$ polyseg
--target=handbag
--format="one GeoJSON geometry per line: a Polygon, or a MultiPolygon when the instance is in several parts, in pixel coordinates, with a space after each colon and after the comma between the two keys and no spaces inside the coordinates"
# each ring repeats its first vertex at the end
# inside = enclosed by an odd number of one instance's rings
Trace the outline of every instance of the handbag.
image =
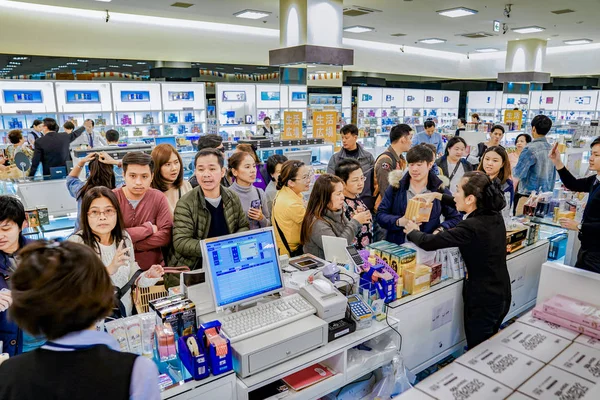
{"type": "MultiPolygon", "coordinates": [[[[136,283],[132,289],[132,295],[133,301],[137,309],[144,308],[146,307],[148,302],[143,299],[143,290],[148,288],[140,288],[136,283]]],[[[164,267],[163,284],[164,287],[164,281],[167,280],[169,275],[176,275],[179,279],[179,275],[183,272],[189,272],[190,268],[186,266],[180,266],[176,267],[164,267]]]]}

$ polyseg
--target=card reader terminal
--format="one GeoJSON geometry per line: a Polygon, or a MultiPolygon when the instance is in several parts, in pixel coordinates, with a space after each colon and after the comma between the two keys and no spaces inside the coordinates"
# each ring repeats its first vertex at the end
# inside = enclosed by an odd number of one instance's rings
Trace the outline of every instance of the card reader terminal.
{"type": "Polygon", "coordinates": [[[346,247],[346,251],[350,259],[354,264],[357,268],[358,270],[362,269],[362,264],[363,266],[364,262],[354,245],[350,245],[346,247]]]}
{"type": "Polygon", "coordinates": [[[373,312],[371,308],[357,295],[352,295],[347,297],[348,301],[348,306],[350,309],[351,316],[357,323],[357,329],[361,329],[370,326],[372,322],[373,312]]]}

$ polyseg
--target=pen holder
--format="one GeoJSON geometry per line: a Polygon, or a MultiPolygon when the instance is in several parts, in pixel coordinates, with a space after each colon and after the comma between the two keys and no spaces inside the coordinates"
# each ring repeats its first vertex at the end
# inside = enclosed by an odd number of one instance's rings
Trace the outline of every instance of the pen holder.
{"type": "Polygon", "coordinates": [[[212,375],[218,375],[227,372],[233,369],[232,354],[231,346],[229,340],[221,335],[220,336],[221,323],[218,321],[212,321],[201,325],[198,333],[198,337],[204,347],[206,355],[208,356],[208,362],[212,375]]]}
{"type": "Polygon", "coordinates": [[[210,373],[208,363],[204,349],[200,341],[193,335],[188,335],[178,339],[179,356],[183,364],[195,380],[200,380],[208,377],[210,373]],[[195,341],[199,355],[194,356],[188,345],[188,339],[192,338],[195,341]]]}

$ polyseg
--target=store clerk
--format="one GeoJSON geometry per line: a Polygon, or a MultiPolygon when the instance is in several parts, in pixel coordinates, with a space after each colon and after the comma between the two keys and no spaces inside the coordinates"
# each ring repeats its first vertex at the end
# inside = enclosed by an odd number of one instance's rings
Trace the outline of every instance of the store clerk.
{"type": "Polygon", "coordinates": [[[406,238],[427,252],[443,248],[458,247],[464,260],[467,272],[463,288],[464,312],[464,325],[468,348],[471,349],[493,336],[497,332],[511,305],[511,288],[506,259],[506,231],[501,211],[507,205],[498,179],[493,181],[481,171],[466,172],[453,197],[440,193],[429,193],[415,196],[430,201],[439,200],[446,206],[456,205],[456,209],[466,213],[467,217],[456,226],[435,234],[429,234],[419,231],[419,226],[412,221],[407,221],[405,228],[406,238]]]}
{"type": "Polygon", "coordinates": [[[112,310],[114,303],[114,288],[102,262],[92,249],[80,244],[66,242],[60,243],[39,242],[26,246],[20,254],[21,261],[11,280],[13,303],[10,310],[11,316],[20,327],[35,335],[43,335],[49,339],[42,348],[9,359],[0,366],[0,399],[9,400],[65,399],[160,400],[157,366],[145,357],[118,351],[119,345],[109,334],[95,330],[96,321],[104,319],[112,310]]]}
{"type": "Polygon", "coordinates": [[[261,136],[270,136],[274,135],[274,130],[272,126],[271,125],[271,120],[268,116],[263,119],[263,122],[264,126],[258,131],[258,135],[261,136]]]}
{"type": "Polygon", "coordinates": [[[597,174],[581,179],[576,179],[564,165],[557,150],[558,142],[553,146],[549,156],[550,159],[555,166],[562,182],[565,187],[572,191],[589,193],[588,201],[580,224],[576,220],[565,218],[558,219],[562,227],[579,232],[578,236],[581,242],[581,247],[579,251],[575,267],[594,272],[600,273],[600,250],[598,246],[600,235],[600,137],[597,137],[591,144],[591,154],[589,160],[589,169],[597,174]]]}

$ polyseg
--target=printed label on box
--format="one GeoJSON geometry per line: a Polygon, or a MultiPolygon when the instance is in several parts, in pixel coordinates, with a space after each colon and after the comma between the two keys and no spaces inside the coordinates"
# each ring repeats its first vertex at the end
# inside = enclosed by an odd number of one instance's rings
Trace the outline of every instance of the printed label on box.
{"type": "Polygon", "coordinates": [[[565,339],[532,326],[521,323],[517,321],[489,340],[504,345],[545,363],[549,363],[552,359],[567,347],[571,342],[565,339]]]}
{"type": "Polygon", "coordinates": [[[527,395],[539,400],[592,400],[590,392],[595,386],[593,383],[577,376],[552,366],[546,366],[532,378],[519,388],[519,392],[527,395]]]}
{"type": "Polygon", "coordinates": [[[543,320],[538,318],[533,317],[531,310],[529,312],[520,317],[517,321],[528,325],[533,326],[543,330],[572,341],[579,336],[579,333],[562,327],[556,324],[549,322],[543,320]]]}
{"type": "Polygon", "coordinates": [[[421,390],[439,400],[489,400],[504,399],[513,391],[507,387],[481,374],[463,366],[457,363],[452,363],[437,373],[427,378],[417,385],[417,389],[421,390]]]}
{"type": "Polygon", "coordinates": [[[600,351],[600,340],[589,336],[583,335],[578,336],[575,340],[576,343],[580,343],[592,348],[599,349],[600,351]]]}
{"type": "Polygon", "coordinates": [[[573,343],[550,363],[559,368],[572,373],[580,377],[596,383],[600,383],[600,350],[597,350],[578,343],[573,343]]]}
{"type": "Polygon", "coordinates": [[[543,367],[543,363],[515,350],[497,343],[488,341],[481,344],[468,352],[455,361],[501,383],[513,389],[516,389],[543,367]]]}

